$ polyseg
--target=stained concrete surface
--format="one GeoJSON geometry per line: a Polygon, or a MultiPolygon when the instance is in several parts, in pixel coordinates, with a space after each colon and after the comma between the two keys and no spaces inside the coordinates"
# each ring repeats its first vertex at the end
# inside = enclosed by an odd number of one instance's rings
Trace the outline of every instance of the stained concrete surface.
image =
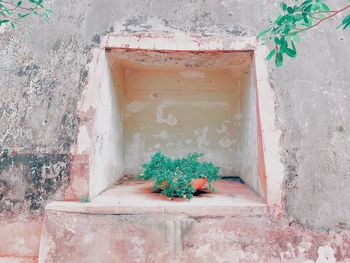
{"type": "MultiPolygon", "coordinates": [[[[189,1],[140,0],[120,1],[105,0],[101,1],[72,1],[65,2],[53,1],[48,4],[54,11],[49,24],[33,19],[28,19],[30,30],[24,27],[1,33],[0,40],[2,60],[0,66],[0,144],[2,149],[7,148],[13,149],[22,154],[40,155],[61,154],[67,155],[71,144],[76,140],[76,125],[78,121],[75,109],[77,100],[86,82],[87,72],[84,66],[89,60],[89,50],[99,42],[101,35],[111,30],[142,31],[188,31],[206,34],[233,35],[253,35],[260,31],[277,8],[271,1],[263,0],[258,2],[243,0],[222,1],[217,0],[189,1]]],[[[277,70],[270,66],[271,82],[276,93],[277,124],[283,131],[283,137],[280,143],[285,165],[285,183],[286,213],[289,218],[310,227],[318,229],[348,229],[350,224],[350,147],[350,106],[348,102],[350,94],[350,73],[349,31],[334,30],[338,21],[325,24],[307,34],[298,46],[298,58],[293,61],[287,61],[283,68],[277,70]]],[[[15,207],[10,212],[14,214],[30,214],[29,208],[23,211],[15,207]]],[[[5,179],[10,188],[16,187],[16,183],[5,179]]],[[[1,171],[1,180],[9,175],[1,171]]],[[[6,199],[16,199],[11,194],[7,194],[6,199]]],[[[26,175],[18,173],[23,179],[26,175]]]]}
{"type": "Polygon", "coordinates": [[[193,217],[181,215],[133,215],[89,214],[54,211],[47,211],[41,239],[39,262],[71,263],[82,262],[88,263],[101,262],[165,262],[169,263],[182,262],[229,262],[233,263],[246,262],[272,263],[283,262],[326,262],[346,262],[350,258],[349,243],[349,237],[340,233],[315,233],[306,231],[296,227],[282,227],[277,224],[271,224],[266,217],[240,216],[193,217]]]}
{"type": "Polygon", "coordinates": [[[196,192],[193,198],[190,200],[179,198],[170,199],[164,195],[151,190],[154,182],[134,179],[136,178],[124,178],[117,184],[113,185],[88,203],[59,201],[53,202],[46,206],[46,211],[51,210],[75,213],[108,214],[126,214],[130,215],[137,214],[181,214],[199,216],[221,216],[226,215],[247,216],[261,216],[267,214],[267,206],[261,198],[245,184],[241,180],[230,178],[223,179],[213,182],[214,192],[211,192],[205,185],[201,190],[196,192]]]}

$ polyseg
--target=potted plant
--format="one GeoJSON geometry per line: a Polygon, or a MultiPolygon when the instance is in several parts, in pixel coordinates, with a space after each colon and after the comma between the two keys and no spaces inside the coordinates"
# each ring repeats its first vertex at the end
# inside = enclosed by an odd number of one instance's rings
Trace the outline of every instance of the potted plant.
{"type": "Polygon", "coordinates": [[[208,183],[209,189],[212,191],[216,190],[211,185],[212,181],[219,179],[218,173],[220,168],[209,162],[200,162],[198,159],[204,155],[200,153],[191,153],[182,158],[176,159],[172,159],[166,156],[159,151],[152,156],[150,163],[143,163],[144,173],[139,176],[145,180],[153,180],[154,182],[152,189],[171,198],[176,197],[191,199],[196,190],[200,189],[204,184],[208,183]]]}

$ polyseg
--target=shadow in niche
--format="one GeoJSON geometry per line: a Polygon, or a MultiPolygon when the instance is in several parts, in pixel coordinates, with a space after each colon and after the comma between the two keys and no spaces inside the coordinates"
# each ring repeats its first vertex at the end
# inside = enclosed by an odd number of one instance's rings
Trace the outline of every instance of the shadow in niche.
{"type": "MultiPolygon", "coordinates": [[[[244,181],[238,176],[227,176],[219,178],[221,179],[220,186],[215,186],[215,181],[213,184],[215,191],[211,191],[208,187],[204,187],[198,190],[193,194],[194,198],[203,197],[210,198],[215,197],[215,194],[221,194],[223,189],[222,185],[226,185],[224,181],[230,182],[234,182],[238,185],[245,185],[244,181]]],[[[163,200],[170,200],[174,202],[188,202],[188,200],[183,198],[177,197],[170,198],[164,195],[160,194],[161,191],[158,191],[152,190],[152,184],[154,184],[150,181],[146,182],[141,180],[142,181],[134,181],[133,184],[138,185],[143,184],[143,186],[139,188],[140,192],[152,199],[163,200]]],[[[234,194],[230,193],[229,196],[234,196],[234,194]]]]}
{"type": "MultiPolygon", "coordinates": [[[[195,197],[209,197],[213,196],[209,194],[215,194],[217,190],[217,189],[214,185],[215,191],[212,191],[207,187],[197,190],[194,194],[195,197]]],[[[226,177],[222,177],[219,179],[226,181],[234,182],[242,184],[245,184],[242,179],[238,176],[224,176],[226,177]]],[[[215,181],[213,184],[215,185],[215,181]]]]}
{"type": "MultiPolygon", "coordinates": [[[[148,184],[139,188],[140,192],[146,197],[157,200],[162,200],[174,202],[187,202],[190,200],[177,197],[171,197],[173,198],[167,197],[167,196],[160,193],[161,192],[160,190],[158,191],[152,190],[152,184],[148,184]]],[[[209,197],[213,192],[210,191],[209,188],[205,188],[198,190],[194,193],[194,197],[205,197],[203,196],[209,197]]]]}

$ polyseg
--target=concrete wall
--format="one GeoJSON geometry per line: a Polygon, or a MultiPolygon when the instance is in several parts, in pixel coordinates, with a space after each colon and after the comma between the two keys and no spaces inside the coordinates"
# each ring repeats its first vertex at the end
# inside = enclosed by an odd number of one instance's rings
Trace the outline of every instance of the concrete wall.
{"type": "MultiPolygon", "coordinates": [[[[84,67],[89,60],[89,50],[98,43],[101,35],[110,30],[143,31],[155,30],[200,32],[204,34],[235,35],[254,35],[267,23],[269,14],[274,14],[276,6],[270,1],[246,1],[237,0],[227,1],[212,0],[195,1],[133,0],[127,1],[93,0],[54,2],[49,3],[55,11],[49,24],[29,19],[31,29],[23,28],[1,33],[0,40],[2,61],[0,65],[0,144],[2,149],[9,148],[13,155],[1,159],[1,183],[2,195],[0,201],[2,218],[10,216],[12,221],[40,214],[47,200],[61,198],[60,193],[67,183],[70,147],[77,139],[77,122],[76,103],[86,84],[87,71],[84,67]],[[37,195],[18,196],[11,190],[21,184],[28,190],[35,184],[35,189],[45,189],[46,169],[39,169],[36,177],[29,176],[33,164],[30,160],[44,160],[51,172],[55,187],[48,190],[37,191],[37,195]],[[18,169],[16,181],[12,177],[14,169],[18,169]],[[27,204],[19,207],[18,203],[27,204]]],[[[284,133],[280,143],[285,165],[285,209],[288,217],[313,228],[324,229],[348,228],[350,224],[350,175],[350,154],[348,146],[350,142],[350,105],[348,101],[350,94],[350,70],[348,46],[350,39],[349,32],[335,31],[336,23],[330,23],[308,33],[298,49],[298,58],[294,61],[288,61],[281,70],[270,67],[271,81],[276,93],[278,117],[276,121],[284,133]]]]}
{"type": "Polygon", "coordinates": [[[111,74],[107,59],[105,58],[102,63],[100,62],[99,67],[103,67],[103,76],[99,86],[96,85],[95,96],[99,97],[94,130],[96,141],[95,140],[94,148],[91,152],[92,167],[89,176],[89,190],[91,197],[95,196],[116,182],[120,177],[124,175],[124,133],[122,109],[122,95],[118,88],[118,83],[114,83],[111,74]]]}
{"type": "MultiPolygon", "coordinates": [[[[124,146],[125,156],[125,174],[137,174],[141,172],[142,163],[150,160],[151,155],[160,150],[173,157],[181,157],[191,152],[205,153],[204,159],[210,161],[219,166],[221,175],[236,176],[241,176],[241,134],[248,132],[242,129],[242,123],[252,121],[243,119],[241,110],[245,107],[242,95],[248,87],[247,82],[243,80],[249,74],[250,52],[218,53],[169,52],[122,51],[111,51],[110,59],[115,61],[112,65],[115,82],[124,82],[123,86],[116,86],[123,95],[123,106],[125,142],[124,146]]],[[[256,135],[256,127],[248,134],[255,139],[256,135]]],[[[257,172],[250,180],[258,180],[257,172]]],[[[251,106],[255,109],[254,99],[251,106]]],[[[254,164],[247,160],[248,165],[254,164]]],[[[111,140],[110,146],[114,144],[111,140]]]]}
{"type": "Polygon", "coordinates": [[[44,224],[40,250],[40,262],[48,262],[71,263],[80,262],[93,263],[99,261],[108,263],[119,262],[138,262],[142,263],[167,262],[228,262],[232,263],[249,262],[269,263],[290,262],[296,263],[303,262],[311,263],[348,262],[350,255],[349,245],[350,237],[339,232],[330,234],[310,232],[296,226],[282,227],[277,224],[272,224],[265,217],[238,217],[232,216],[194,217],[183,215],[166,215],[162,214],[138,215],[98,215],[53,211],[48,210],[44,224]]]}
{"type": "Polygon", "coordinates": [[[241,155],[240,174],[245,183],[246,183],[253,189],[261,196],[265,196],[262,186],[261,179],[259,176],[258,167],[258,154],[257,127],[258,123],[257,118],[256,92],[257,88],[254,80],[251,73],[241,78],[241,85],[248,87],[242,90],[242,101],[241,105],[242,119],[242,131],[240,135],[241,147],[240,146],[241,155]]]}

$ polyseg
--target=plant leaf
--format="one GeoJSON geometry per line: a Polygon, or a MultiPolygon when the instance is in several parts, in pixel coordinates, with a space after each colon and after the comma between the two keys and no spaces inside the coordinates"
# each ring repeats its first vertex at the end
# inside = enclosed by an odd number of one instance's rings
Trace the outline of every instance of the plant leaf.
{"type": "Polygon", "coordinates": [[[274,41],[276,45],[280,45],[281,43],[280,39],[276,36],[274,37],[274,41]]]}
{"type": "Polygon", "coordinates": [[[281,7],[283,11],[286,11],[287,9],[287,4],[283,2],[281,2],[281,7]]]}
{"type": "Polygon", "coordinates": [[[343,31],[344,30],[349,27],[350,27],[350,14],[346,16],[341,23],[337,28],[342,27],[343,27],[343,31]]]}
{"type": "Polygon", "coordinates": [[[329,12],[330,10],[330,9],[325,3],[321,2],[319,5],[321,10],[324,11],[329,12]]]}
{"type": "Polygon", "coordinates": [[[289,8],[288,6],[287,11],[289,14],[293,14],[294,12],[294,8],[290,7],[289,8]]]}
{"type": "Polygon", "coordinates": [[[265,28],[264,30],[260,32],[257,36],[257,38],[260,38],[271,30],[271,28],[265,28]]]}
{"type": "Polygon", "coordinates": [[[286,47],[285,52],[288,56],[293,58],[296,57],[296,50],[290,49],[291,48],[287,48],[286,47]]]}
{"type": "Polygon", "coordinates": [[[283,56],[281,52],[278,52],[275,58],[275,64],[277,67],[281,67],[283,64],[283,56]]]}
{"type": "Polygon", "coordinates": [[[271,59],[275,54],[276,50],[274,49],[270,51],[266,58],[267,61],[270,61],[271,59]]]}

